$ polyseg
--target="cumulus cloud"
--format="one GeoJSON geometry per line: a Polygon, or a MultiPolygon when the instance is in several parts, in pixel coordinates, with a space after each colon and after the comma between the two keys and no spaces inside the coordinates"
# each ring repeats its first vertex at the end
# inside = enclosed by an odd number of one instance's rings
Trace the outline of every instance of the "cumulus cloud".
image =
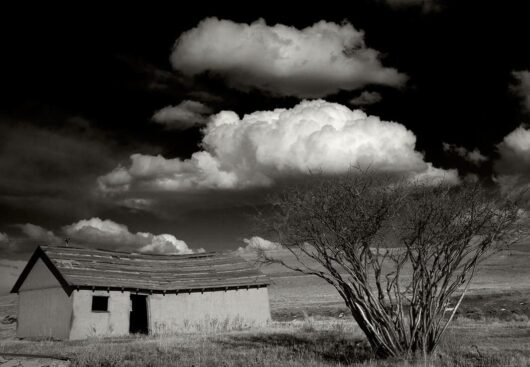
{"type": "Polygon", "coordinates": [[[435,185],[441,183],[445,183],[454,185],[459,183],[460,179],[458,176],[458,172],[454,169],[447,170],[435,167],[430,163],[426,163],[426,167],[423,171],[409,175],[410,181],[418,182],[422,183],[435,185]]]}
{"type": "MultiPolygon", "coordinates": [[[[130,232],[127,226],[110,220],[105,220],[95,217],[90,219],[85,219],[64,227],[63,230],[74,242],[86,245],[111,246],[118,246],[129,249],[135,248],[144,253],[173,254],[188,254],[194,252],[185,242],[170,234],[161,234],[157,235],[145,232],[140,232],[134,233],[130,232]]],[[[199,249],[199,253],[205,250],[199,249]]]]}
{"type": "Polygon", "coordinates": [[[514,93],[521,98],[522,104],[526,111],[530,111],[530,71],[514,71],[512,74],[515,80],[515,84],[510,85],[510,90],[514,93]]]}
{"type": "MultiPolygon", "coordinates": [[[[187,245],[184,241],[176,239],[175,236],[169,234],[153,235],[149,233],[138,233],[138,235],[143,236],[150,241],[144,246],[140,248],[140,252],[146,253],[167,254],[189,254],[194,252],[193,250],[189,249],[187,245]]],[[[197,250],[197,252],[204,252],[203,248],[197,250]]]]}
{"type": "Polygon", "coordinates": [[[44,244],[57,244],[63,241],[52,232],[40,226],[29,223],[24,224],[18,225],[22,232],[24,234],[30,239],[37,242],[41,242],[44,244]]]}
{"type": "Polygon", "coordinates": [[[472,164],[479,165],[488,160],[489,159],[485,156],[476,148],[471,151],[467,150],[465,147],[454,145],[456,144],[451,144],[443,142],[443,149],[445,152],[454,153],[461,157],[472,164]]]}
{"type": "Polygon", "coordinates": [[[223,111],[213,116],[204,130],[205,134],[202,143],[204,150],[194,153],[190,159],[166,159],[160,155],[156,156],[133,154],[129,168],[120,167],[99,178],[99,188],[105,192],[125,191],[133,188],[145,190],[164,190],[183,191],[197,189],[235,189],[270,185],[279,179],[306,174],[310,171],[331,174],[348,172],[352,166],[369,167],[377,171],[405,174],[419,178],[442,177],[449,181],[458,182],[457,171],[439,169],[424,161],[423,155],[415,150],[416,136],[399,123],[384,121],[375,116],[369,116],[361,110],[352,110],[342,105],[321,100],[302,102],[290,109],[276,109],[272,111],[259,111],[240,117],[235,112],[223,111]]]}
{"type": "Polygon", "coordinates": [[[200,102],[189,100],[185,100],[175,106],[168,106],[156,111],[152,117],[152,120],[157,123],[164,125],[169,129],[185,129],[197,125],[205,124],[208,116],[213,113],[213,110],[209,107],[200,102]]]}
{"type": "Polygon", "coordinates": [[[362,106],[374,104],[381,101],[383,99],[382,98],[381,94],[377,92],[363,91],[359,96],[355,97],[350,100],[350,104],[354,105],[355,106],[362,106]]]}
{"type": "Polygon", "coordinates": [[[503,190],[509,190],[517,186],[530,184],[530,129],[520,126],[513,131],[509,133],[497,147],[499,154],[499,159],[494,163],[494,168],[497,175],[496,180],[503,190]]]}
{"type": "Polygon", "coordinates": [[[243,242],[246,243],[246,247],[239,247],[238,250],[240,252],[245,252],[266,251],[277,250],[282,248],[281,244],[264,239],[258,236],[254,236],[249,239],[243,239],[243,242]]]}
{"type": "Polygon", "coordinates": [[[84,219],[72,224],[66,226],[62,229],[73,241],[94,244],[102,244],[121,245],[126,244],[139,245],[138,237],[133,234],[129,231],[127,226],[108,220],[102,220],[99,218],[95,217],[90,219],[84,219]]]}
{"type": "Polygon", "coordinates": [[[321,21],[303,29],[277,24],[273,26],[267,25],[262,18],[250,24],[243,24],[215,18],[206,18],[194,28],[182,33],[176,42],[171,57],[172,66],[185,75],[192,76],[207,72],[224,78],[231,87],[245,91],[257,89],[277,95],[304,97],[320,97],[346,90],[354,90],[369,84],[400,86],[406,81],[406,76],[391,68],[384,67],[381,62],[379,52],[366,46],[364,40],[364,32],[356,30],[350,23],[339,24],[321,21]]]}
{"type": "MultiPolygon", "coordinates": [[[[106,175],[98,177],[98,188],[103,192],[127,191],[130,187],[130,183],[132,182],[133,178],[129,172],[125,167],[119,165],[106,175]]],[[[132,160],[135,155],[131,156],[132,160]]]]}

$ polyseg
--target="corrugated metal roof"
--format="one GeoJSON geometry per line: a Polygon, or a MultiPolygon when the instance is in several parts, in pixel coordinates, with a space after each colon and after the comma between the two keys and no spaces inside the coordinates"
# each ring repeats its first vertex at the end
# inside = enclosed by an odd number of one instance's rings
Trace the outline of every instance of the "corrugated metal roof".
{"type": "MultiPolygon", "coordinates": [[[[56,270],[54,274],[58,277],[57,271],[63,277],[67,287],[86,289],[120,289],[162,292],[172,292],[198,290],[207,290],[240,287],[250,287],[263,286],[269,283],[268,277],[262,273],[258,269],[235,253],[202,253],[186,255],[161,255],[117,252],[106,250],[72,247],[40,246],[36,253],[41,249],[40,257],[46,257],[45,262],[51,263],[56,270]]],[[[13,291],[17,291],[23,280],[15,285],[13,291]]]]}

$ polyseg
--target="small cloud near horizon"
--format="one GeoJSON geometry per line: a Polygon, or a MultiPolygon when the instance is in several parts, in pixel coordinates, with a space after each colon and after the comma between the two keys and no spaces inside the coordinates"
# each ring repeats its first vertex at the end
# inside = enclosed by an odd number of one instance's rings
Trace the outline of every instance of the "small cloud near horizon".
{"type": "Polygon", "coordinates": [[[207,122],[208,116],[213,113],[213,109],[200,102],[189,100],[185,100],[175,106],[167,106],[155,112],[152,118],[153,122],[163,125],[168,129],[177,130],[183,130],[195,126],[203,125],[207,122]]]}
{"type": "Polygon", "coordinates": [[[281,244],[267,240],[258,236],[254,236],[248,239],[246,238],[242,241],[247,244],[245,247],[239,247],[237,251],[247,253],[245,252],[268,251],[283,249],[282,248],[281,244]]]}

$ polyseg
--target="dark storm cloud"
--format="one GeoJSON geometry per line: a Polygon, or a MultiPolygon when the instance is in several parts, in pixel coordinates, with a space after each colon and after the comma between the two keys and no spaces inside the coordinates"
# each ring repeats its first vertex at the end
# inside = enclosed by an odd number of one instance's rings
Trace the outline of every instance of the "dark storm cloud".
{"type": "Polygon", "coordinates": [[[526,112],[530,112],[530,71],[524,70],[522,71],[513,71],[512,75],[514,79],[514,83],[510,85],[510,89],[516,96],[520,98],[521,105],[526,112]]]}
{"type": "Polygon", "coordinates": [[[49,129],[26,123],[5,122],[0,125],[0,197],[0,205],[3,209],[0,215],[1,222],[5,225],[30,222],[35,224],[56,225],[58,220],[70,220],[75,217],[87,215],[93,209],[97,199],[93,194],[97,175],[115,164],[119,156],[112,149],[104,137],[86,132],[81,133],[70,130],[68,126],[56,129],[49,129]]]}
{"type": "Polygon", "coordinates": [[[11,225],[6,229],[10,231],[10,234],[4,233],[0,234],[0,258],[11,259],[22,259],[26,257],[28,253],[33,251],[37,246],[42,244],[59,245],[65,242],[64,240],[54,234],[52,231],[37,225],[29,223],[11,225]]]}
{"type": "Polygon", "coordinates": [[[177,96],[185,92],[191,81],[182,76],[157,66],[143,59],[124,55],[119,55],[115,58],[132,72],[136,77],[133,86],[141,90],[147,89],[161,94],[167,94],[171,96],[177,96]]]}
{"type": "Polygon", "coordinates": [[[363,91],[361,94],[353,98],[349,101],[350,104],[356,106],[362,106],[371,105],[379,102],[383,99],[380,93],[371,91],[363,91]]]}
{"type": "Polygon", "coordinates": [[[415,7],[421,9],[424,13],[437,12],[442,10],[443,8],[440,0],[381,0],[391,7],[396,8],[410,8],[415,7]]]}
{"type": "Polygon", "coordinates": [[[7,244],[9,240],[9,236],[5,233],[0,232],[0,246],[7,244]]]}

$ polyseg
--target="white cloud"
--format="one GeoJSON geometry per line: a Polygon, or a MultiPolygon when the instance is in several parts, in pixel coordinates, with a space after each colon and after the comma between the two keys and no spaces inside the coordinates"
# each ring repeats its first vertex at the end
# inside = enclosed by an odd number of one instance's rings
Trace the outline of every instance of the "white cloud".
{"type": "Polygon", "coordinates": [[[526,111],[530,111],[530,71],[514,71],[512,74],[516,81],[516,83],[510,86],[510,90],[522,99],[522,104],[526,110],[526,111]]]}
{"type": "Polygon", "coordinates": [[[133,183],[148,190],[159,190],[180,191],[195,188],[214,188],[229,189],[237,187],[240,183],[236,174],[222,169],[219,161],[208,152],[195,152],[190,159],[185,160],[177,159],[167,159],[159,155],[153,156],[138,154],[131,155],[131,164],[127,171],[122,166],[105,175],[98,178],[98,186],[102,192],[110,192],[127,191],[133,183]],[[115,180],[116,175],[122,175],[123,171],[129,177],[127,181],[121,181],[115,180]]]}
{"type": "MultiPolygon", "coordinates": [[[[141,252],[148,253],[171,254],[187,254],[195,252],[192,249],[188,248],[187,244],[183,241],[170,234],[165,234],[155,235],[150,233],[144,232],[131,233],[127,226],[115,222],[110,220],[103,220],[96,217],[89,219],[85,219],[64,227],[63,230],[74,242],[86,245],[111,246],[120,246],[130,250],[137,249],[141,252]]],[[[205,251],[199,248],[198,252],[205,251]]]]}
{"type": "Polygon", "coordinates": [[[440,183],[447,183],[452,185],[457,184],[460,182],[457,171],[454,169],[447,170],[439,168],[434,167],[431,163],[426,163],[426,169],[421,172],[410,175],[410,179],[411,181],[429,184],[436,185],[440,183]]]}
{"type": "Polygon", "coordinates": [[[455,153],[464,159],[478,166],[489,159],[481,153],[477,148],[471,151],[467,150],[465,147],[454,145],[456,144],[451,144],[443,142],[443,148],[445,152],[450,152],[455,153]]]}
{"type": "Polygon", "coordinates": [[[120,167],[99,178],[99,186],[105,192],[126,191],[134,187],[143,190],[164,190],[183,191],[197,189],[237,189],[256,186],[269,186],[279,179],[307,174],[311,171],[330,174],[348,172],[352,166],[370,167],[374,170],[404,174],[426,178],[441,177],[453,182],[458,181],[457,171],[439,169],[424,161],[423,155],[415,150],[416,136],[402,125],[394,122],[383,121],[375,116],[368,116],[363,111],[350,109],[341,105],[320,100],[302,102],[290,109],[278,109],[271,111],[259,111],[240,117],[235,112],[225,111],[214,115],[204,130],[205,135],[202,142],[205,151],[195,152],[190,159],[183,160],[138,154],[131,155],[132,164],[127,169],[120,167]],[[116,174],[129,179],[122,181],[113,179],[116,174]]]}
{"type": "Polygon", "coordinates": [[[501,155],[514,155],[525,160],[530,158],[530,129],[527,129],[523,126],[518,126],[515,130],[508,134],[498,146],[501,155]]]}
{"type": "Polygon", "coordinates": [[[199,102],[190,100],[186,100],[175,106],[168,106],[156,111],[152,118],[154,122],[164,125],[170,129],[185,129],[197,125],[205,124],[208,116],[213,113],[213,110],[209,107],[199,102]]]}
{"type": "Polygon", "coordinates": [[[101,192],[124,191],[129,190],[132,177],[126,168],[121,166],[117,166],[117,167],[107,174],[98,178],[98,187],[101,192]]]}
{"type": "Polygon", "coordinates": [[[354,90],[369,84],[400,86],[406,81],[406,76],[394,69],[384,67],[379,60],[379,52],[366,46],[364,40],[364,32],[356,30],[350,23],[337,24],[330,22],[321,21],[303,29],[277,24],[273,26],[267,25],[263,19],[247,24],[207,17],[194,28],[182,33],[175,44],[171,59],[172,67],[188,76],[194,76],[206,72],[223,77],[231,87],[242,90],[258,89],[278,95],[306,97],[320,97],[346,90],[354,90]]]}
{"type": "Polygon", "coordinates": [[[526,129],[524,126],[520,126],[505,137],[502,142],[497,145],[500,158],[494,163],[494,168],[497,175],[496,180],[499,185],[506,191],[521,185],[528,185],[530,182],[530,129],[526,129]]]}
{"type": "Polygon", "coordinates": [[[7,244],[9,242],[9,238],[7,234],[2,232],[0,232],[0,245],[5,244],[7,244]]]}
{"type": "MultiPolygon", "coordinates": [[[[140,252],[146,253],[167,254],[190,254],[194,252],[193,250],[189,249],[187,245],[184,241],[176,239],[175,236],[168,234],[157,235],[153,235],[149,233],[138,233],[138,235],[144,236],[149,240],[148,244],[140,248],[140,252]]],[[[204,252],[204,249],[201,248],[196,251],[199,252],[204,252]]]]}
{"type": "Polygon", "coordinates": [[[102,220],[99,218],[95,217],[90,219],[84,219],[72,224],[66,226],[62,229],[73,241],[92,244],[100,244],[125,245],[123,244],[136,245],[143,244],[143,237],[139,237],[133,234],[129,231],[127,226],[115,222],[110,220],[102,220]]]}
{"type": "Polygon", "coordinates": [[[274,250],[278,250],[282,248],[281,244],[264,239],[258,236],[254,236],[249,239],[243,239],[243,242],[246,243],[246,247],[239,247],[237,251],[241,252],[268,251],[274,250]]]}
{"type": "Polygon", "coordinates": [[[377,92],[363,91],[359,96],[355,97],[350,100],[350,104],[356,106],[362,106],[374,104],[381,101],[383,99],[382,98],[381,94],[377,92]]]}
{"type": "Polygon", "coordinates": [[[55,244],[62,243],[62,240],[58,237],[52,232],[40,226],[29,223],[18,225],[21,230],[28,238],[37,242],[42,242],[42,244],[55,244]]]}

